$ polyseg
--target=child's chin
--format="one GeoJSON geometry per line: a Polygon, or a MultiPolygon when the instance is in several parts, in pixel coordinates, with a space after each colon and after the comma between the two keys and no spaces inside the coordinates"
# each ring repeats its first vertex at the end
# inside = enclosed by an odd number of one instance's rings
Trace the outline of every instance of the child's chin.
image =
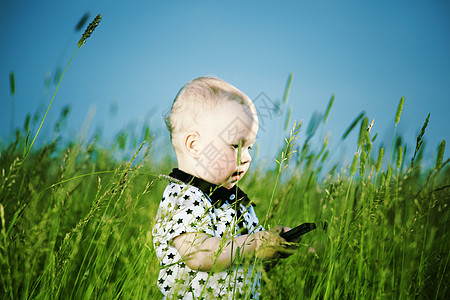
{"type": "Polygon", "coordinates": [[[228,189],[230,189],[232,188],[242,179],[243,175],[237,176],[233,175],[229,177],[227,181],[222,184],[222,186],[228,189]]]}
{"type": "Polygon", "coordinates": [[[226,188],[229,189],[230,189],[234,187],[238,181],[234,181],[234,180],[232,181],[227,183],[222,186],[226,188]]]}

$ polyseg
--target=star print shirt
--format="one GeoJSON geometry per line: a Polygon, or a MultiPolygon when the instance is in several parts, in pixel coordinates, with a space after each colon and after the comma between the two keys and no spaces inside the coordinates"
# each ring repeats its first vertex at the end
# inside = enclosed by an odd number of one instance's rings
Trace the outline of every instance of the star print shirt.
{"type": "Polygon", "coordinates": [[[173,239],[181,234],[191,232],[201,232],[216,237],[222,237],[224,241],[229,239],[233,236],[252,233],[263,230],[248,199],[247,195],[238,188],[228,189],[214,185],[176,169],[169,176],[174,180],[166,186],[159,208],[153,232],[153,241],[156,254],[160,262],[160,270],[157,285],[166,298],[174,299],[202,299],[219,298],[228,299],[251,298],[257,295],[260,274],[250,266],[241,265],[236,263],[226,271],[213,273],[190,269],[184,262],[174,245],[173,239]]]}

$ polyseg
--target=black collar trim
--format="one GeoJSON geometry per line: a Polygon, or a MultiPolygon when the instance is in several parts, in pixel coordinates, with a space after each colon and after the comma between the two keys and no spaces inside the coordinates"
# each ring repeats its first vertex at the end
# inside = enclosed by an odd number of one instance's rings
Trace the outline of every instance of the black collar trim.
{"type": "MultiPolygon", "coordinates": [[[[212,201],[215,205],[222,206],[226,200],[230,205],[237,201],[246,206],[251,202],[248,197],[240,188],[236,186],[230,189],[216,185],[182,171],[175,167],[169,175],[169,176],[185,183],[189,185],[194,186],[200,189],[205,195],[209,196],[212,201]]],[[[252,202],[251,205],[255,206],[252,202]]]]}

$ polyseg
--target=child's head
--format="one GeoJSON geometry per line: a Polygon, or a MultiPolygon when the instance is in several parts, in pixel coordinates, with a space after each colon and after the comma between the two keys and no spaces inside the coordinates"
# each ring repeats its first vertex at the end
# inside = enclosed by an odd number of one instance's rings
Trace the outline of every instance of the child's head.
{"type": "Polygon", "coordinates": [[[251,159],[249,151],[254,143],[258,128],[258,121],[255,107],[251,100],[243,93],[233,86],[217,78],[209,77],[200,77],[189,82],[178,93],[172,106],[168,120],[168,127],[170,131],[173,146],[177,156],[178,166],[181,170],[215,184],[230,188],[235,185],[237,181],[241,179],[248,169],[251,159]],[[240,141],[242,142],[241,153],[241,162],[237,163],[238,147],[240,141]]]}

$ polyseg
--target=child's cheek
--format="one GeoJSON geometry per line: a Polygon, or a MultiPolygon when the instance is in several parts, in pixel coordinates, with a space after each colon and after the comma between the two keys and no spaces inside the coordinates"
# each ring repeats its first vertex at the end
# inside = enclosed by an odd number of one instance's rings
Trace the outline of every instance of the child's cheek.
{"type": "Polygon", "coordinates": [[[229,156],[229,161],[230,159],[232,167],[234,170],[237,165],[237,151],[233,151],[229,156]]]}

